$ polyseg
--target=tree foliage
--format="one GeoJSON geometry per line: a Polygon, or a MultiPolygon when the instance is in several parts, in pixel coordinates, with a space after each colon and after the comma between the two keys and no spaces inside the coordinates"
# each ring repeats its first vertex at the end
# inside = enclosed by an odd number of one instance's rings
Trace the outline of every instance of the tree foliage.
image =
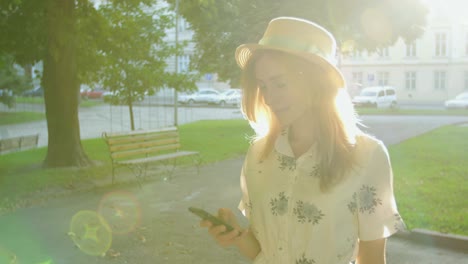
{"type": "Polygon", "coordinates": [[[80,0],[0,0],[0,35],[5,37],[0,38],[0,54],[9,54],[17,64],[25,65],[43,62],[42,84],[44,91],[48,132],[48,151],[44,164],[48,167],[87,165],[89,161],[81,146],[78,114],[79,88],[81,84],[98,85],[120,92],[130,106],[134,95],[152,94],[157,89],[182,83],[190,88],[194,80],[191,75],[167,73],[164,60],[180,52],[181,47],[172,47],[166,44],[165,30],[172,25],[170,16],[160,10],[154,9],[155,0],[112,0],[102,1],[80,0]]]}
{"type": "Polygon", "coordinates": [[[17,67],[15,67],[14,61],[12,56],[8,55],[0,55],[0,102],[10,108],[14,107],[15,103],[15,96],[28,89],[33,88],[31,83],[25,75],[20,75],[17,67]]]}
{"type": "Polygon", "coordinates": [[[154,7],[150,1],[138,3],[134,1],[110,1],[99,6],[98,11],[101,20],[99,41],[96,46],[100,60],[94,63],[95,70],[86,72],[87,79],[96,81],[105,88],[112,91],[118,102],[128,104],[132,130],[134,129],[133,114],[133,103],[146,95],[152,95],[158,90],[164,87],[174,87],[178,89],[191,89],[195,84],[195,76],[189,73],[181,73],[175,74],[167,71],[167,60],[172,56],[180,54],[183,48],[183,42],[177,44],[166,42],[166,31],[174,26],[174,16],[165,8],[154,7]],[[183,86],[177,85],[177,81],[183,82],[183,86]]]}
{"type": "Polygon", "coordinates": [[[193,62],[202,72],[217,72],[221,79],[237,82],[239,72],[233,58],[235,48],[242,43],[256,42],[260,39],[267,24],[271,19],[280,16],[292,16],[305,18],[318,23],[330,30],[337,40],[339,46],[345,51],[350,49],[367,50],[373,51],[379,48],[392,45],[400,36],[409,42],[422,34],[427,10],[418,0],[278,0],[226,0],[222,1],[210,0],[168,0],[173,5],[179,1],[181,15],[190,23],[195,33],[194,40],[197,46],[193,62]]]}
{"type": "Polygon", "coordinates": [[[32,84],[29,81],[26,76],[19,74],[19,69],[16,67],[12,56],[8,55],[0,55],[0,90],[10,90],[13,94],[17,95],[26,90],[32,88],[32,84]]]}

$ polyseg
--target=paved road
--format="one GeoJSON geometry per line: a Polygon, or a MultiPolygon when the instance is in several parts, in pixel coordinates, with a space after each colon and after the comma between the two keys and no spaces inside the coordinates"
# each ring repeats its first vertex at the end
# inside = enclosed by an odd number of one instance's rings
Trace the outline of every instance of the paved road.
{"type": "Polygon", "coordinates": [[[387,144],[394,144],[429,131],[441,126],[459,123],[468,123],[468,116],[378,116],[370,115],[368,116],[363,116],[362,119],[363,125],[366,125],[362,129],[377,136],[387,144]]]}
{"type": "MultiPolygon", "coordinates": [[[[464,116],[370,116],[362,116],[362,121],[365,126],[363,129],[379,135],[385,143],[390,144],[396,143],[401,140],[408,138],[443,125],[461,122],[468,122],[468,117],[464,116]]],[[[125,106],[100,106],[91,108],[81,108],[79,113],[80,127],[80,132],[83,139],[100,137],[103,132],[109,132],[130,131],[130,124],[128,110],[125,106]]],[[[136,129],[153,129],[161,127],[169,126],[174,124],[174,112],[172,107],[154,106],[152,107],[135,107],[134,112],[136,129]]],[[[180,107],[178,110],[178,124],[183,124],[204,119],[225,119],[242,118],[242,114],[238,109],[228,108],[220,108],[198,107],[194,108],[180,107]]],[[[39,133],[39,146],[47,146],[47,127],[46,120],[24,124],[0,126],[0,138],[4,138],[39,133]]]]}
{"type": "MultiPolygon", "coordinates": [[[[101,137],[102,132],[111,132],[130,131],[130,119],[128,113],[128,108],[124,106],[107,106],[109,105],[89,108],[81,108],[79,114],[81,139],[101,137]]],[[[134,107],[135,125],[136,129],[154,129],[162,127],[170,126],[174,124],[174,111],[172,107],[156,106],[149,107],[143,106],[134,107]]],[[[177,116],[178,124],[183,124],[205,119],[225,119],[242,118],[241,112],[237,109],[231,108],[220,108],[198,107],[191,108],[185,107],[179,107],[177,116]]],[[[0,138],[4,138],[39,133],[39,146],[47,146],[48,137],[46,120],[34,122],[14,125],[6,125],[0,126],[0,138]]]]}

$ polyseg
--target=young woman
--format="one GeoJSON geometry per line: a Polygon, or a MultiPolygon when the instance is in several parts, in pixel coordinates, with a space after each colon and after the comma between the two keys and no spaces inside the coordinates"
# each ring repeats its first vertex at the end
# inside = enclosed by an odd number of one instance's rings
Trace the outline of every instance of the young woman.
{"type": "Polygon", "coordinates": [[[211,235],[223,246],[235,245],[245,255],[256,263],[281,264],[343,263],[374,264],[385,263],[385,239],[402,228],[403,224],[397,210],[392,187],[392,171],[387,151],[382,142],[362,132],[358,127],[355,112],[346,91],[344,78],[334,64],[336,44],[332,35],[319,25],[302,19],[287,17],[272,19],[258,44],[246,44],[239,46],[236,52],[236,59],[243,72],[243,95],[242,110],[257,134],[246,156],[241,175],[241,186],[243,195],[239,208],[249,220],[250,226],[245,229],[241,228],[230,209],[221,208],[218,213],[220,217],[235,227],[235,231],[225,232],[225,226],[214,226],[210,221],[202,221],[201,226],[208,228],[211,235]]]}

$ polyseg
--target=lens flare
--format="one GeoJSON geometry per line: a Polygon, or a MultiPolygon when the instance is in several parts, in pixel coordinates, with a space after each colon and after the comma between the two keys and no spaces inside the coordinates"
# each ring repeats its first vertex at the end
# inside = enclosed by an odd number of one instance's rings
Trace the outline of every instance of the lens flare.
{"type": "Polygon", "coordinates": [[[96,256],[103,256],[109,249],[112,242],[112,231],[105,219],[93,211],[80,211],[72,217],[69,235],[77,247],[86,254],[96,256]]]}
{"type": "Polygon", "coordinates": [[[132,193],[124,191],[119,191],[115,192],[109,193],[103,197],[99,204],[98,212],[110,225],[111,229],[114,234],[124,234],[128,233],[132,231],[140,224],[141,218],[141,209],[139,203],[137,199],[132,193]]]}
{"type": "Polygon", "coordinates": [[[361,16],[361,25],[368,37],[378,43],[386,44],[391,40],[393,32],[393,28],[391,23],[387,15],[381,10],[377,8],[367,8],[361,16]]]}

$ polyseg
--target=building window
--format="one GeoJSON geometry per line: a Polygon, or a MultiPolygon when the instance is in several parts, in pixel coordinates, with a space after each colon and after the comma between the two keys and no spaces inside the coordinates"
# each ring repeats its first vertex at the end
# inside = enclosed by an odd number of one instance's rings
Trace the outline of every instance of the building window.
{"type": "Polygon", "coordinates": [[[416,44],[413,40],[413,42],[409,43],[406,44],[406,56],[409,57],[415,57],[416,55],[416,44]]]}
{"type": "Polygon", "coordinates": [[[408,90],[415,90],[416,88],[416,72],[405,72],[405,89],[408,90]]]}
{"type": "Polygon", "coordinates": [[[380,86],[384,86],[388,85],[389,81],[389,73],[387,72],[377,72],[377,77],[378,85],[380,86]]]}
{"type": "Polygon", "coordinates": [[[351,55],[352,58],[362,58],[363,56],[362,51],[358,50],[356,50],[352,52],[351,55]]]}
{"type": "Polygon", "coordinates": [[[378,50],[378,53],[379,57],[389,57],[389,48],[387,47],[383,48],[382,48],[378,50]]]}
{"type": "Polygon", "coordinates": [[[363,83],[363,73],[361,72],[353,72],[352,75],[352,80],[354,85],[359,84],[357,85],[362,85],[363,83]]]}
{"type": "Polygon", "coordinates": [[[437,90],[445,90],[446,88],[446,72],[444,71],[435,71],[434,74],[434,89],[437,90]]]}
{"type": "Polygon", "coordinates": [[[180,55],[182,56],[178,56],[178,72],[188,72],[189,69],[190,59],[189,55],[180,55]]]}
{"type": "Polygon", "coordinates": [[[444,32],[438,32],[440,33],[435,33],[435,56],[441,57],[446,56],[447,56],[447,34],[444,32]]]}

